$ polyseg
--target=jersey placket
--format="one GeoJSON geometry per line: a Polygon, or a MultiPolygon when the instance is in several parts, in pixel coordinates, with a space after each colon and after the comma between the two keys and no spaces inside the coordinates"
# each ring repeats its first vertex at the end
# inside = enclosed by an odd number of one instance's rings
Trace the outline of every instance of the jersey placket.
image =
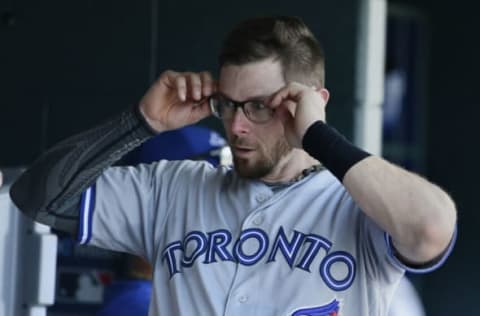
{"type": "MultiPolygon", "coordinates": [[[[251,291],[247,287],[243,285],[244,281],[251,271],[249,268],[250,263],[246,260],[242,260],[241,256],[237,256],[236,261],[236,269],[225,307],[225,311],[224,315],[232,316],[233,315],[248,315],[248,310],[247,306],[251,304],[255,297],[251,295],[251,291]]],[[[275,195],[269,187],[263,184],[258,183],[250,200],[250,205],[254,205],[252,209],[244,219],[242,223],[241,230],[243,236],[252,235],[258,235],[260,239],[259,228],[265,221],[265,209],[272,203],[272,199],[275,195]]],[[[237,243],[239,248],[241,243],[240,238],[242,236],[237,236],[238,240],[237,243]]],[[[239,249],[233,253],[241,252],[243,251],[239,249]]],[[[246,250],[245,255],[250,255],[246,250]]]]}
{"type": "MultiPolygon", "coordinates": [[[[225,315],[231,316],[236,315],[240,316],[253,314],[256,308],[263,303],[258,301],[263,295],[253,295],[254,291],[262,290],[257,287],[249,286],[248,277],[251,277],[252,270],[250,266],[246,264],[242,264],[238,258],[236,258],[236,269],[225,307],[225,315]]],[[[269,214],[268,208],[275,203],[294,188],[303,182],[308,180],[311,176],[309,176],[278,191],[273,192],[270,187],[264,184],[259,184],[254,193],[250,201],[254,207],[248,214],[243,221],[241,231],[243,232],[251,230],[256,230],[266,232],[274,220],[275,214],[269,214]]],[[[256,264],[260,264],[265,261],[268,254],[269,248],[266,252],[256,264]]],[[[269,240],[268,248],[272,247],[269,240]]],[[[271,239],[274,236],[266,236],[271,239]]]]}

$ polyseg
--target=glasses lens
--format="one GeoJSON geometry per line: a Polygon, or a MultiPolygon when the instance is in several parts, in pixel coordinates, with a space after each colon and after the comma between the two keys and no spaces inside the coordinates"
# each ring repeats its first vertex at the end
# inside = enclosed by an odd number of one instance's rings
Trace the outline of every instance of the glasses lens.
{"type": "MultiPolygon", "coordinates": [[[[265,105],[262,101],[258,101],[252,100],[245,103],[239,103],[238,106],[241,106],[244,113],[247,118],[253,122],[259,123],[263,123],[269,121],[273,116],[274,110],[265,105]]],[[[237,107],[234,101],[228,99],[219,94],[209,97],[209,103],[212,114],[219,118],[224,119],[231,119],[235,114],[237,107]]]]}
{"type": "Polygon", "coordinates": [[[273,114],[273,110],[267,106],[262,102],[258,101],[250,101],[245,104],[244,108],[245,114],[251,121],[260,123],[265,122],[272,118],[273,114]]]}
{"type": "Polygon", "coordinates": [[[219,117],[223,118],[224,119],[229,119],[233,117],[236,108],[234,103],[230,100],[226,98],[221,95],[219,95],[218,97],[217,95],[219,117]]]}

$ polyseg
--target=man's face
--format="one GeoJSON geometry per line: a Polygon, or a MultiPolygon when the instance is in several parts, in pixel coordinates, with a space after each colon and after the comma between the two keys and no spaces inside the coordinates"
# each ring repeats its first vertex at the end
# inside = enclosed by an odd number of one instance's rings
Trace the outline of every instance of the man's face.
{"type": "MultiPolygon", "coordinates": [[[[234,167],[241,176],[252,178],[260,178],[269,174],[283,156],[292,150],[284,136],[284,129],[279,119],[275,115],[267,123],[255,123],[249,120],[241,109],[239,107],[232,119],[223,119],[225,129],[234,160],[234,167]]],[[[223,66],[220,72],[219,91],[225,96],[236,101],[243,101],[253,99],[267,98],[284,86],[285,84],[280,63],[269,59],[259,62],[251,63],[239,66],[231,65],[223,66]]]]}

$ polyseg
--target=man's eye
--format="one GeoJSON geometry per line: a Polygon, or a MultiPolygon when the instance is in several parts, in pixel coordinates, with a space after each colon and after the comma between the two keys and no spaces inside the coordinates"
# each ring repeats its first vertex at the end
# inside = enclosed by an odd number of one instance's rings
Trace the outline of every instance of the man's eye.
{"type": "Polygon", "coordinates": [[[225,99],[222,103],[222,107],[223,106],[227,108],[234,108],[235,106],[233,102],[226,100],[225,99]]]}
{"type": "Polygon", "coordinates": [[[260,102],[252,102],[251,101],[250,106],[253,110],[258,111],[262,110],[267,109],[267,107],[264,103],[260,102]]]}

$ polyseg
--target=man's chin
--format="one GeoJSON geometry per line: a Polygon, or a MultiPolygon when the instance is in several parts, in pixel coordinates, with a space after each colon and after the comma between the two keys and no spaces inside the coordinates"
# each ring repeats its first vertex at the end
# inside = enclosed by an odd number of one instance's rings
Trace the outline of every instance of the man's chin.
{"type": "Polygon", "coordinates": [[[234,168],[238,174],[242,177],[252,179],[258,179],[263,177],[267,175],[272,171],[272,167],[265,165],[257,163],[258,164],[252,163],[243,159],[234,158],[234,168]]]}

